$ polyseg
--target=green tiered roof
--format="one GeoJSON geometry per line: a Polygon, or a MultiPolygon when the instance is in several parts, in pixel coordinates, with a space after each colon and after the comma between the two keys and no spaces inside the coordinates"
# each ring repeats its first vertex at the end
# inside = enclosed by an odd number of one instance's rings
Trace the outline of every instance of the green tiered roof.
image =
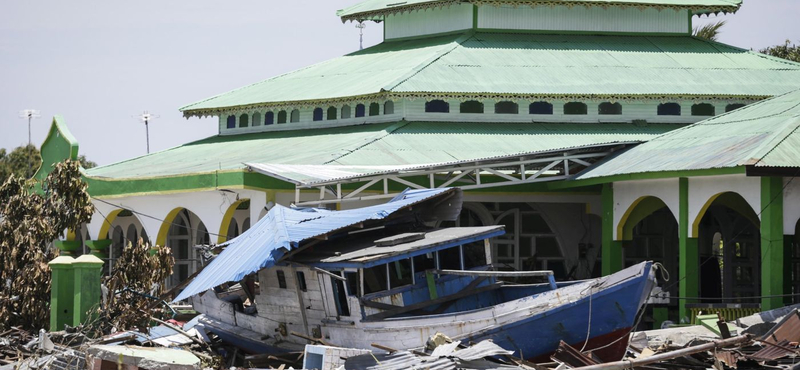
{"type": "Polygon", "coordinates": [[[590,98],[619,100],[643,98],[654,99],[750,98],[757,99],[778,95],[800,88],[800,64],[689,36],[628,36],[468,33],[464,34],[389,42],[225,93],[181,108],[185,115],[214,115],[234,109],[293,107],[298,105],[313,106],[351,100],[379,98],[442,98],[559,99],[590,98]]]}
{"type": "Polygon", "coordinates": [[[585,179],[642,173],[715,169],[751,166],[771,168],[789,167],[800,168],[800,90],[744,107],[726,114],[705,120],[660,136],[646,143],[637,146],[600,165],[594,167],[581,174],[577,179],[585,179]]]}
{"type": "Polygon", "coordinates": [[[86,171],[87,176],[97,179],[149,178],[245,169],[244,163],[266,163],[279,164],[371,166],[428,164],[497,157],[525,153],[575,148],[603,144],[642,142],[675,128],[674,125],[593,124],[477,123],[398,122],[337,128],[258,133],[230,136],[216,136],[163,151],[109,165],[93,168],[86,171]]]}
{"type": "Polygon", "coordinates": [[[338,11],[337,15],[341,17],[343,21],[352,20],[380,20],[387,15],[407,11],[418,10],[464,3],[471,3],[477,5],[545,6],[610,6],[633,7],[648,7],[660,9],[689,9],[695,14],[701,14],[717,12],[736,12],[741,5],[742,0],[408,0],[404,1],[390,0],[368,0],[338,11]]]}

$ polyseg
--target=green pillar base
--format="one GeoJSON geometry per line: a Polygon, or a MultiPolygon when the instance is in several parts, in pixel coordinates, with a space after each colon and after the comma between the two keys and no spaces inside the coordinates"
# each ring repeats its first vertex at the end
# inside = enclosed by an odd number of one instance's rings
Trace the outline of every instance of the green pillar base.
{"type": "Polygon", "coordinates": [[[101,280],[102,270],[104,262],[94,255],[87,254],[81,256],[74,261],[72,265],[74,270],[75,291],[73,305],[72,325],[75,326],[85,323],[89,317],[89,313],[99,306],[102,297],[101,286],[101,280]]]}
{"type": "Polygon", "coordinates": [[[72,241],[58,240],[53,243],[59,250],[61,255],[74,256],[78,250],[80,250],[83,244],[79,241],[72,241]]]}
{"type": "Polygon", "coordinates": [[[50,319],[50,331],[55,331],[64,330],[64,325],[72,325],[75,286],[74,281],[73,258],[68,256],[59,256],[48,263],[51,270],[51,277],[52,281],[51,286],[50,319]]]}
{"type": "Polygon", "coordinates": [[[101,240],[89,240],[85,241],[86,246],[91,249],[91,254],[99,258],[103,259],[108,257],[107,252],[108,248],[112,242],[110,239],[103,239],[101,240]]]}
{"type": "Polygon", "coordinates": [[[661,325],[666,321],[669,320],[669,311],[668,307],[653,307],[653,320],[654,318],[653,329],[656,330],[661,329],[661,325]]]}

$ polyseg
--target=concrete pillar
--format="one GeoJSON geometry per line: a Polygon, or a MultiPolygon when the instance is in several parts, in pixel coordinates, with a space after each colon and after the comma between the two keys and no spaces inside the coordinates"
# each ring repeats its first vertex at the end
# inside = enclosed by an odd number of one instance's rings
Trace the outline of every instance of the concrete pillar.
{"type": "MultiPolygon", "coordinates": [[[[761,252],[762,258],[761,277],[762,285],[761,296],[783,295],[784,263],[783,202],[783,177],[761,177],[761,183],[761,252]]],[[[783,298],[779,297],[762,298],[762,311],[783,307],[783,298]]]]}
{"type": "Polygon", "coordinates": [[[96,256],[89,254],[84,254],[73,261],[72,266],[74,273],[74,291],[72,323],[69,325],[76,326],[86,322],[90,311],[97,308],[101,300],[101,275],[104,262],[96,256]]]}
{"type": "Polygon", "coordinates": [[[111,244],[113,240],[107,239],[100,240],[89,240],[85,241],[86,246],[91,250],[91,254],[99,258],[103,259],[108,257],[107,252],[108,248],[111,244]]]}
{"type": "Polygon", "coordinates": [[[50,330],[55,331],[64,330],[64,326],[68,324],[72,326],[72,321],[74,301],[74,271],[72,267],[74,259],[68,256],[59,256],[48,263],[51,270],[51,292],[50,315],[50,330]]]}
{"type": "Polygon", "coordinates": [[[608,275],[621,270],[623,266],[622,249],[622,241],[614,241],[614,205],[613,186],[609,183],[603,184],[601,195],[602,199],[602,275],[608,275]]]}
{"type": "MultiPolygon", "coordinates": [[[[679,178],[679,274],[678,278],[679,284],[679,297],[697,297],[699,293],[699,262],[698,239],[690,237],[689,200],[689,183],[688,178],[679,178]]],[[[689,314],[685,304],[692,302],[684,299],[678,299],[679,313],[679,319],[688,318],[689,314]]]]}

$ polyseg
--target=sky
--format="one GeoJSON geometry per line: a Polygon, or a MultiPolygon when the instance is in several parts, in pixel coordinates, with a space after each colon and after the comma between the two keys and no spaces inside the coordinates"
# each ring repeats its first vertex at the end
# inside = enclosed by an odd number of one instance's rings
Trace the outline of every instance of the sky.
{"type": "MultiPolygon", "coordinates": [[[[27,143],[27,121],[18,117],[21,109],[38,109],[42,116],[32,122],[32,142],[38,147],[43,141],[54,115],[61,115],[80,144],[80,153],[100,164],[108,164],[146,154],[145,126],[136,117],[146,110],[159,116],[149,124],[151,153],[217,134],[217,119],[184,119],[178,110],[181,106],[283,73],[358,50],[359,32],[352,23],[342,23],[334,12],[359,0],[230,1],[198,0],[140,0],[133,2],[75,0],[31,0],[0,2],[0,148],[13,148],[27,143]]],[[[695,26],[724,19],[729,23],[723,28],[719,41],[748,49],[756,49],[782,43],[787,39],[800,43],[800,0],[745,0],[741,10],[735,15],[694,18],[695,26]]],[[[369,22],[364,32],[364,47],[379,43],[382,38],[382,25],[369,22]]]]}

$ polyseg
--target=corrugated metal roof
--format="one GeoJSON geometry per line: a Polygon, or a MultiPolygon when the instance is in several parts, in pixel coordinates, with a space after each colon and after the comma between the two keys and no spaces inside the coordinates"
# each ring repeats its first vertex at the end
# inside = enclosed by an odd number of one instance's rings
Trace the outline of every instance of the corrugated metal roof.
{"type": "Polygon", "coordinates": [[[245,168],[245,163],[267,163],[271,165],[338,166],[328,168],[329,172],[312,173],[322,168],[272,168],[286,178],[309,181],[315,178],[338,175],[343,172],[358,172],[381,166],[394,169],[436,163],[442,163],[582,147],[594,145],[645,141],[680,126],[664,124],[654,124],[639,126],[632,124],[500,123],[400,122],[325,129],[272,132],[232,136],[218,136],[129,160],[86,170],[87,175],[96,178],[136,178],[179,175],[245,168]]]}
{"type": "Polygon", "coordinates": [[[686,36],[551,35],[542,34],[486,33],[467,34],[387,42],[370,48],[232,91],[180,108],[186,114],[217,114],[222,110],[240,107],[303,104],[325,104],[321,101],[384,94],[387,98],[441,93],[456,94],[518,94],[534,96],[606,96],[631,97],[644,96],[655,98],[666,95],[693,96],[743,96],[754,97],[775,96],[800,87],[800,64],[702,39],[686,36]]]}
{"type": "MultiPolygon", "coordinates": [[[[722,11],[735,11],[741,4],[742,0],[492,0],[491,5],[506,3],[510,5],[524,4],[565,5],[569,6],[589,4],[595,4],[599,6],[617,5],[626,6],[651,6],[661,8],[686,8],[703,10],[707,12],[722,11]]],[[[461,2],[470,2],[478,4],[489,1],[475,0],[408,0],[404,1],[390,0],[367,0],[336,12],[343,20],[360,19],[383,19],[382,15],[389,14],[406,10],[440,6],[461,2]]]]}
{"type": "Polygon", "coordinates": [[[227,282],[240,280],[249,274],[274,265],[283,254],[280,250],[291,251],[303,241],[370,220],[381,220],[400,210],[446,193],[457,191],[449,188],[431,190],[407,190],[387,203],[350,210],[338,211],[311,208],[305,209],[293,209],[277,205],[268,212],[266,216],[238,237],[227,243],[227,247],[207,266],[195,278],[174,300],[179,301],[227,282]]]}
{"type": "Polygon", "coordinates": [[[637,146],[580,174],[576,179],[584,179],[626,174],[652,172],[728,168],[750,165],[758,167],[800,167],[800,95],[800,90],[747,106],[726,114],[711,118],[665,134],[637,146]]]}

